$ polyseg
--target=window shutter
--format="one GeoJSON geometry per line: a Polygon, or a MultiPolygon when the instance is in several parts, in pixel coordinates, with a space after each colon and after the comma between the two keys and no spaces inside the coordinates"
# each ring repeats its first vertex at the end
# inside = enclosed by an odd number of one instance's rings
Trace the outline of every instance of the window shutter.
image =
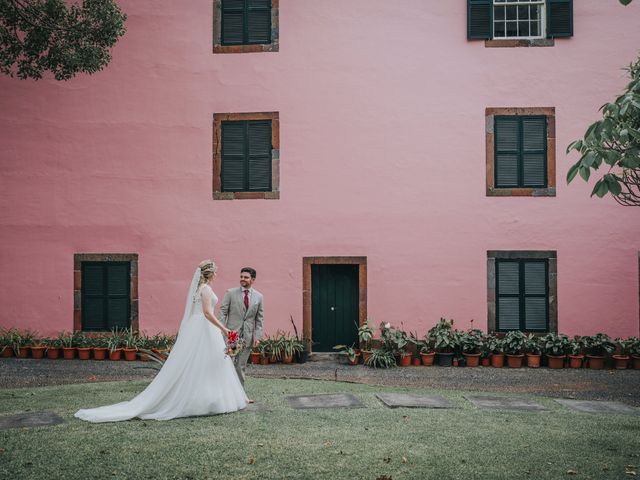
{"type": "Polygon", "coordinates": [[[520,121],[519,117],[513,116],[496,116],[494,120],[494,133],[495,143],[494,173],[495,177],[494,182],[495,186],[499,188],[517,187],[519,177],[518,173],[519,167],[518,167],[520,151],[519,145],[520,127],[520,121]]]}
{"type": "Polygon", "coordinates": [[[546,331],[547,327],[548,307],[547,309],[548,302],[547,285],[548,281],[547,268],[547,262],[530,262],[524,261],[524,278],[525,282],[524,291],[524,326],[526,330],[542,331],[546,331]]]}
{"type": "Polygon", "coordinates": [[[271,121],[250,121],[248,126],[249,150],[249,191],[271,191],[271,166],[272,162],[271,121]]]}
{"type": "Polygon", "coordinates": [[[492,36],[492,0],[467,0],[467,36],[469,40],[480,39],[490,39],[492,36]]]}
{"type": "Polygon", "coordinates": [[[244,16],[245,6],[245,0],[223,0],[222,5],[222,36],[221,40],[223,45],[238,45],[244,43],[245,15],[244,16]]]}
{"type": "Polygon", "coordinates": [[[271,42],[271,0],[247,0],[247,29],[248,37],[246,41],[251,44],[266,44],[271,42]]]}
{"type": "Polygon", "coordinates": [[[102,265],[88,264],[82,264],[82,330],[103,330],[106,324],[105,313],[105,307],[104,288],[105,290],[104,268],[102,265]]]}
{"type": "Polygon", "coordinates": [[[107,276],[107,301],[108,323],[107,327],[111,329],[115,327],[126,328],[130,326],[130,315],[129,311],[130,301],[129,295],[130,285],[129,264],[117,263],[112,264],[108,263],[106,266],[107,276]]]}
{"type": "Polygon", "coordinates": [[[245,122],[241,121],[231,121],[229,122],[222,122],[222,156],[221,177],[222,191],[240,191],[244,190],[245,167],[245,154],[246,150],[245,139],[245,122]]]}
{"type": "Polygon", "coordinates": [[[502,261],[497,263],[497,326],[498,330],[512,330],[520,328],[520,283],[519,262],[515,261],[502,261]]]}
{"type": "Polygon", "coordinates": [[[527,117],[522,117],[522,155],[523,187],[539,187],[543,188],[547,186],[547,163],[546,159],[547,155],[546,149],[547,125],[547,118],[544,116],[531,116],[527,117]]]}
{"type": "Polygon", "coordinates": [[[547,12],[547,37],[551,38],[564,37],[573,37],[573,0],[546,0],[547,12]]]}

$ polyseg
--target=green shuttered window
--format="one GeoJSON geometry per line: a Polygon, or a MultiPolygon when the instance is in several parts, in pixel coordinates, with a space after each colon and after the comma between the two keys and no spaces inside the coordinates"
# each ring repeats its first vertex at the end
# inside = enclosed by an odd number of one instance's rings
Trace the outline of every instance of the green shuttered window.
{"type": "Polygon", "coordinates": [[[537,332],[548,331],[549,321],[548,260],[497,260],[496,265],[496,315],[498,331],[519,330],[537,332]]]}
{"type": "Polygon", "coordinates": [[[82,262],[82,331],[108,331],[115,327],[126,328],[131,326],[130,309],[131,300],[130,295],[130,262],[82,262]]]}
{"type": "Polygon", "coordinates": [[[484,39],[534,39],[564,37],[573,37],[573,0],[467,0],[467,36],[469,40],[484,39]]]}
{"type": "Polygon", "coordinates": [[[496,188],[546,188],[548,183],[547,176],[547,116],[494,116],[494,184],[496,188]]]}
{"type": "Polygon", "coordinates": [[[222,132],[222,150],[221,183],[223,192],[238,192],[243,191],[252,192],[271,191],[272,187],[272,124],[270,120],[250,121],[224,121],[221,126],[222,132]]]}
{"type": "Polygon", "coordinates": [[[222,0],[222,45],[238,45],[267,44],[271,42],[271,0],[222,0]]]}

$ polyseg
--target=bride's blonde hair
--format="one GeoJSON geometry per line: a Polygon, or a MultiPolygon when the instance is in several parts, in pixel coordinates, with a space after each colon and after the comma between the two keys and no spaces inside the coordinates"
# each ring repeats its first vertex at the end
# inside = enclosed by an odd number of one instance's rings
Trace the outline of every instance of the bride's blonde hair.
{"type": "Polygon", "coordinates": [[[200,262],[199,266],[200,272],[200,276],[198,284],[198,289],[209,280],[212,276],[216,274],[217,270],[217,266],[213,260],[207,259],[200,262]]]}

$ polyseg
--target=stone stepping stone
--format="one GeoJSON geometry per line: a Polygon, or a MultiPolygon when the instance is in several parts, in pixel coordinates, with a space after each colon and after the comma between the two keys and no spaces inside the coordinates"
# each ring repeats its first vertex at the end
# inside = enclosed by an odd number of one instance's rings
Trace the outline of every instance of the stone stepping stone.
{"type": "Polygon", "coordinates": [[[336,394],[324,394],[308,395],[288,396],[287,399],[291,408],[298,409],[323,408],[362,408],[366,406],[357,398],[351,394],[341,393],[336,394]]]}
{"type": "Polygon", "coordinates": [[[258,412],[265,412],[270,411],[264,404],[255,402],[255,403],[249,404],[248,403],[246,408],[240,411],[241,413],[258,412]]]}
{"type": "Polygon", "coordinates": [[[526,411],[545,411],[548,409],[537,403],[530,400],[524,399],[506,397],[486,396],[468,395],[463,397],[479,408],[501,410],[526,411]]]}
{"type": "Polygon", "coordinates": [[[52,412],[37,412],[35,413],[27,413],[9,416],[0,417],[0,430],[14,428],[39,427],[60,424],[66,422],[59,416],[52,412]]]}
{"type": "Polygon", "coordinates": [[[409,408],[452,408],[453,406],[448,400],[441,396],[437,395],[426,396],[413,394],[397,393],[381,393],[376,395],[387,407],[392,408],[406,407],[409,408]]]}
{"type": "Polygon", "coordinates": [[[591,413],[618,414],[631,414],[640,415],[640,409],[634,408],[622,403],[613,401],[592,401],[582,400],[560,399],[555,399],[555,401],[573,410],[582,412],[591,413]]]}

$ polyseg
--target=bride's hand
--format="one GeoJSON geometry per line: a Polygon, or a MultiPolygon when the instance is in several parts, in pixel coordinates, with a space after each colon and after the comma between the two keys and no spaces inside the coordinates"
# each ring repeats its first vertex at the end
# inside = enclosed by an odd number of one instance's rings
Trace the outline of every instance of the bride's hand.
{"type": "Polygon", "coordinates": [[[222,331],[224,334],[224,335],[228,337],[228,336],[231,331],[232,330],[230,330],[225,327],[224,328],[223,326],[222,331]]]}

